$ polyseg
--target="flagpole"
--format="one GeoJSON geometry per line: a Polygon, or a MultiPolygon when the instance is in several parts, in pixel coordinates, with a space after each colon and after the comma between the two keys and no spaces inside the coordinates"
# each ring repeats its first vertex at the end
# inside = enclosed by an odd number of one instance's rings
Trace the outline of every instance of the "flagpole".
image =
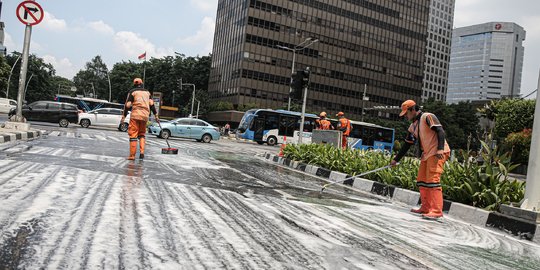
{"type": "Polygon", "coordinates": [[[143,89],[145,86],[146,81],[145,78],[145,73],[146,69],[145,65],[146,61],[146,57],[143,63],[143,89]]]}

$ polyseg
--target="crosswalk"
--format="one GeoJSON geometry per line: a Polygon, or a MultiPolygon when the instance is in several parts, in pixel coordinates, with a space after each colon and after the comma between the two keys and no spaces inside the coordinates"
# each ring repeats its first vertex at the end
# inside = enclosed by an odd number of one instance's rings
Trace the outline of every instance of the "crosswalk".
{"type": "Polygon", "coordinates": [[[46,131],[42,133],[45,137],[50,138],[54,138],[59,137],[75,139],[92,140],[99,141],[122,142],[128,142],[127,134],[122,134],[118,136],[103,133],[99,134],[91,134],[75,132],[49,131],[51,132],[46,131]]]}

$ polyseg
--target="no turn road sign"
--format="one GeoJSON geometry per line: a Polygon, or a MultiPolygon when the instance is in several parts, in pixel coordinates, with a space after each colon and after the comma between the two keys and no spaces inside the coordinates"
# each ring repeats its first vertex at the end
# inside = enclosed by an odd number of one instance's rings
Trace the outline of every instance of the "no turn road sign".
{"type": "Polygon", "coordinates": [[[43,8],[36,2],[32,1],[24,1],[18,5],[16,11],[18,19],[24,24],[29,26],[33,26],[39,24],[43,20],[44,14],[43,8]]]}

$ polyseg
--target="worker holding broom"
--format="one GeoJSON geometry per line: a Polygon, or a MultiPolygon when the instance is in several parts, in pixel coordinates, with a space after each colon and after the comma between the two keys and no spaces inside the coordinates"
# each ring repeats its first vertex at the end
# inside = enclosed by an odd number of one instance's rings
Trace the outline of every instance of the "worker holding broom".
{"type": "Polygon", "coordinates": [[[450,155],[450,149],[445,137],[445,133],[441,124],[434,114],[422,112],[414,100],[408,100],[402,103],[400,117],[406,116],[412,123],[409,128],[405,143],[403,147],[397,155],[391,162],[391,166],[396,166],[399,161],[403,158],[412,145],[417,145],[417,157],[421,158],[421,162],[417,178],[417,184],[420,190],[421,206],[419,209],[412,209],[411,212],[419,214],[428,219],[437,219],[443,217],[443,198],[442,189],[440,181],[444,166],[450,155]]]}
{"type": "Polygon", "coordinates": [[[159,122],[158,115],[149,91],[143,88],[143,81],[139,78],[135,78],[133,82],[134,87],[128,94],[124,109],[124,113],[121,122],[122,124],[129,111],[131,111],[128,133],[130,142],[130,152],[128,160],[134,160],[135,158],[137,146],[137,141],[139,141],[140,153],[139,159],[144,159],[146,126],[151,112],[155,115],[156,121],[159,122]]]}

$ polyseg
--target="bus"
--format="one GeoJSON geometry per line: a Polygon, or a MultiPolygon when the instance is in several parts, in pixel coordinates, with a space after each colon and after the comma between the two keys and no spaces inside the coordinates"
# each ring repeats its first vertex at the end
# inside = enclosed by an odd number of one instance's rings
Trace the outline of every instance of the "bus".
{"type": "MultiPolygon", "coordinates": [[[[237,131],[237,137],[243,139],[254,141],[261,145],[265,143],[271,146],[283,143],[287,141],[292,142],[297,142],[298,140],[301,118],[301,113],[282,110],[258,109],[254,109],[246,112],[241,121],[237,131]]],[[[394,144],[395,134],[394,129],[384,127],[368,123],[355,121],[351,121],[352,129],[348,141],[349,147],[362,150],[378,150],[392,152],[394,144]]],[[[313,114],[305,114],[303,138],[304,143],[311,143],[312,132],[316,127],[316,121],[319,117],[313,114]]],[[[337,126],[338,120],[330,120],[334,126],[337,126]]]]}
{"type": "Polygon", "coordinates": [[[55,100],[58,102],[69,103],[77,105],[80,110],[87,112],[95,110],[101,108],[114,108],[123,109],[125,105],[116,103],[111,103],[106,100],[96,99],[92,98],[78,97],[73,97],[61,95],[56,95],[55,100]]]}

